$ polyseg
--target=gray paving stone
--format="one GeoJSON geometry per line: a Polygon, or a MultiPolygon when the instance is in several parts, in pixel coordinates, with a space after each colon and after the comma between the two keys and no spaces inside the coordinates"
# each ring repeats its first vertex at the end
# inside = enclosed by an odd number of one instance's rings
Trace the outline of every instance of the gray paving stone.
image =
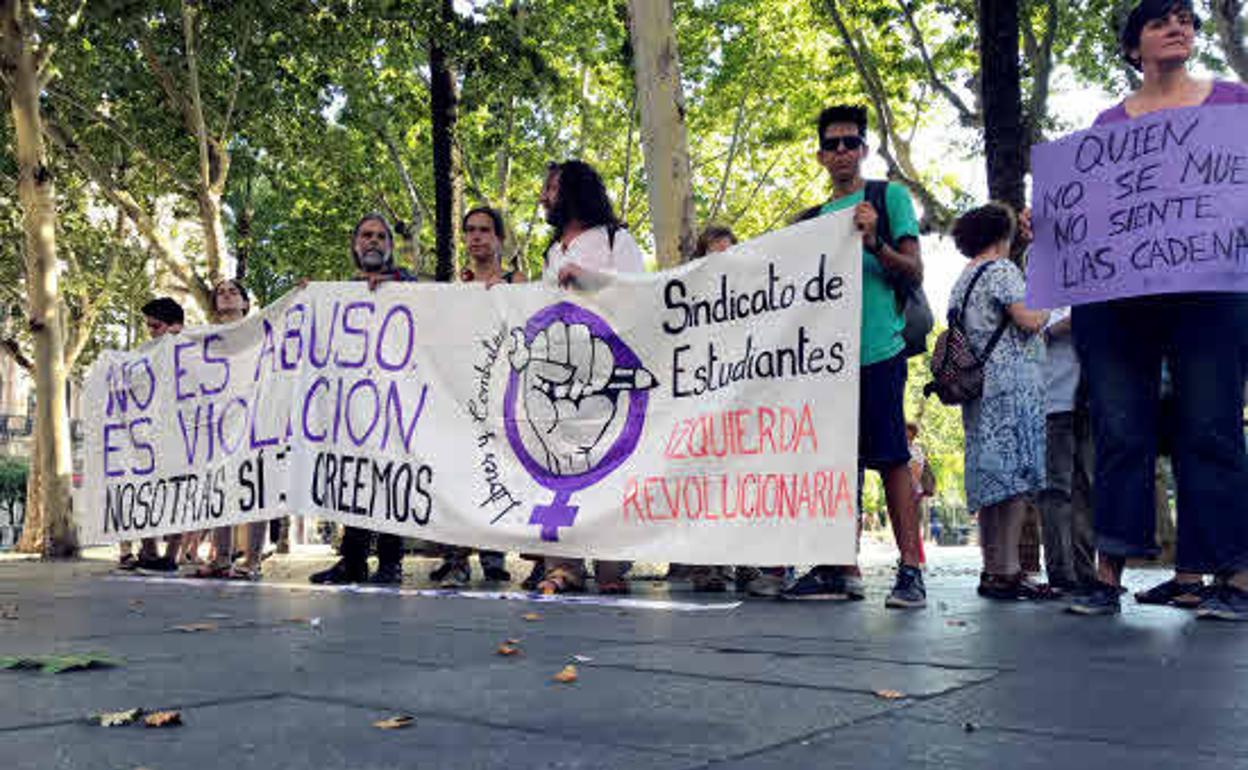
{"type": "Polygon", "coordinates": [[[580,680],[571,684],[554,683],[550,677],[560,668],[532,661],[510,660],[488,665],[436,671],[391,668],[370,674],[366,668],[354,676],[314,679],[296,690],[298,694],[464,718],[488,718],[491,723],[515,726],[570,738],[582,735],[610,735],[621,745],[657,749],[694,756],[717,756],[749,750],[895,708],[895,704],[872,696],[665,674],[580,666],[580,680]]]}
{"type": "Polygon", "coordinates": [[[1183,767],[1199,767],[1203,770],[1231,770],[1245,766],[1243,757],[1194,754],[1190,748],[1178,750],[1136,747],[1094,740],[982,728],[968,734],[961,725],[923,723],[890,716],[828,732],[818,737],[712,766],[717,770],[789,770],[807,768],[860,770],[867,767],[900,768],[914,767],[935,770],[1052,770],[1056,768],[1130,768],[1134,770],[1170,770],[1183,767]]]}
{"type": "Polygon", "coordinates": [[[851,690],[869,694],[884,690],[892,690],[916,697],[936,695],[992,678],[997,672],[987,669],[949,668],[920,664],[868,661],[805,655],[792,652],[741,652],[657,645],[606,648],[595,653],[590,666],[688,674],[706,677],[818,688],[851,690]]]}
{"type": "Polygon", "coordinates": [[[976,686],[906,709],[906,717],[958,724],[968,722],[1002,728],[1063,734],[1123,744],[1185,748],[1202,747],[1242,755],[1248,766],[1248,734],[1241,728],[1248,716],[1248,672],[1241,669],[1209,670],[1182,670],[1170,668],[1088,664],[1081,661],[1063,668],[1034,668],[1002,674],[987,686],[976,686]]]}
{"type": "Polygon", "coordinates": [[[554,770],[632,770],[639,767],[669,770],[690,766],[690,760],[661,753],[421,716],[412,727],[384,732],[372,726],[372,722],[393,715],[388,711],[286,698],[186,708],[183,712],[184,727],[151,730],[143,727],[105,728],[81,723],[2,734],[6,770],[89,770],[142,767],[156,769],[225,767],[234,770],[391,770],[397,767],[441,767],[467,770],[543,768],[554,770]]]}

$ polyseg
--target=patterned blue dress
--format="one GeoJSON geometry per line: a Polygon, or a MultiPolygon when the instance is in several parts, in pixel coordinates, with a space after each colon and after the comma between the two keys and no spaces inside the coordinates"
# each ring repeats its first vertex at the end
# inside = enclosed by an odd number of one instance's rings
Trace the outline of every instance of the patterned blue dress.
{"type": "MultiPolygon", "coordinates": [[[[983,396],[962,406],[965,437],[965,485],[968,509],[975,511],[1019,495],[1042,491],[1045,478],[1045,404],[1042,379],[1043,343],[1038,335],[1029,333],[1010,322],[985,367],[983,396]]],[[[1024,300],[1025,284],[1023,273],[1011,261],[1000,259],[990,263],[975,287],[967,306],[965,324],[969,339],[976,351],[983,351],[1006,312],[1006,306],[1024,300]]],[[[969,265],[952,288],[949,308],[960,307],[969,282],[980,265],[969,265]]]]}

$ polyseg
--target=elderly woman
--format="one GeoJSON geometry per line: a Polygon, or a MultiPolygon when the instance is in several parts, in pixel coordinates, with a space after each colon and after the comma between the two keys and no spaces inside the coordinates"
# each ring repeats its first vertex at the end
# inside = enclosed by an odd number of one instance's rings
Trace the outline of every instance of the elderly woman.
{"type": "MultiPolygon", "coordinates": [[[[1248,360],[1248,294],[1227,292],[1154,295],[1079,306],[1073,312],[1074,340],[1087,376],[1096,458],[1094,497],[1098,584],[1070,605],[1070,611],[1089,616],[1119,612],[1121,577],[1126,558],[1155,556],[1153,489],[1162,362],[1166,362],[1174,390],[1173,460],[1177,485],[1178,523],[1175,578],[1142,594],[1144,602],[1195,594],[1199,617],[1248,621],[1248,505],[1244,501],[1248,469],[1241,424],[1244,402],[1243,383],[1248,360]],[[1216,576],[1212,587],[1201,585],[1205,573],[1216,576]]],[[[1097,116],[1097,125],[1123,121],[1164,109],[1248,103],[1248,89],[1241,84],[1195,79],[1187,69],[1200,23],[1189,0],[1143,0],[1132,10],[1120,35],[1123,56],[1143,75],[1141,87],[1121,103],[1097,116]]]]}
{"type": "Polygon", "coordinates": [[[1025,284],[1021,270],[1008,259],[1016,231],[1014,215],[1007,206],[991,204],[966,213],[954,224],[953,235],[957,248],[970,260],[951,292],[949,307],[957,311],[972,346],[984,364],[983,395],[963,405],[965,444],[965,483],[968,508],[978,511],[983,566],[978,593],[989,599],[1010,600],[1044,597],[1044,592],[1026,579],[1019,560],[1019,545],[1030,496],[1042,490],[1045,484],[1045,422],[1041,367],[1043,347],[1038,335],[1047,320],[1048,312],[1028,310],[1023,303],[1025,284]]]}

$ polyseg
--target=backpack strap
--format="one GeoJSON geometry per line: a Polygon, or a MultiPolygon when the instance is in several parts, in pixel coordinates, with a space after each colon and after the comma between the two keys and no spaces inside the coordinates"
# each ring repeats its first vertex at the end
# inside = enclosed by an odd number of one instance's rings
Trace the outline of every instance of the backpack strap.
{"type": "Polygon", "coordinates": [[[887,203],[887,191],[889,182],[885,180],[866,180],[864,194],[864,201],[870,203],[877,213],[876,235],[880,241],[895,249],[896,244],[893,238],[887,203]]]}
{"type": "MultiPolygon", "coordinates": [[[[978,268],[968,285],[961,303],[956,323],[964,329],[964,321],[969,300],[976,285],[985,272],[994,263],[986,262],[978,268]]],[[[1001,319],[993,333],[983,353],[977,356],[981,365],[987,362],[1009,324],[1010,320],[1008,313],[1003,309],[1001,319]]],[[[955,321],[951,317],[950,326],[955,321]]]]}

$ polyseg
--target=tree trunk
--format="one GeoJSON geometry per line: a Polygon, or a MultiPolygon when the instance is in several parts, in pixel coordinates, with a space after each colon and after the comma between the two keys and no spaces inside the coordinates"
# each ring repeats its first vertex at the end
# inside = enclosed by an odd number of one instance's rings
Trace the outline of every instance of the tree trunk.
{"type": "Polygon", "coordinates": [[[1242,17],[1245,7],[1242,0],[1212,0],[1212,13],[1216,34],[1228,64],[1241,81],[1248,82],[1248,49],[1245,45],[1245,25],[1242,17]]]}
{"type": "MultiPolygon", "coordinates": [[[[435,35],[430,48],[431,89],[430,87],[435,209],[435,232],[436,254],[435,279],[441,282],[452,281],[454,269],[454,213],[455,201],[454,178],[454,149],[453,134],[456,117],[456,101],[454,77],[449,65],[446,52],[435,35]]],[[[451,24],[454,17],[452,0],[443,0],[439,27],[451,24]]]]}
{"type": "Polygon", "coordinates": [[[29,2],[4,1],[4,57],[12,67],[11,109],[14,122],[25,245],[27,298],[33,339],[36,394],[35,430],[37,445],[35,470],[40,476],[35,511],[28,509],[28,525],[43,534],[42,554],[54,558],[76,556],[78,549],[70,499],[71,448],[65,398],[66,384],[62,331],[58,305],[59,295],[56,250],[56,214],[54,188],[43,139],[39,101],[40,84],[36,58],[33,8],[29,2]]]}
{"type": "Polygon", "coordinates": [[[636,88],[640,105],[642,138],[656,254],[659,264],[665,267],[679,263],[694,251],[695,243],[691,175],[678,52],[674,33],[672,0],[630,0],[630,31],[634,54],[636,88]]]}
{"type": "Polygon", "coordinates": [[[1025,204],[1024,186],[1026,133],[1022,118],[1019,52],[1019,0],[979,0],[979,26],[985,142],[989,194],[992,199],[1007,203],[1020,211],[1025,204]]]}

